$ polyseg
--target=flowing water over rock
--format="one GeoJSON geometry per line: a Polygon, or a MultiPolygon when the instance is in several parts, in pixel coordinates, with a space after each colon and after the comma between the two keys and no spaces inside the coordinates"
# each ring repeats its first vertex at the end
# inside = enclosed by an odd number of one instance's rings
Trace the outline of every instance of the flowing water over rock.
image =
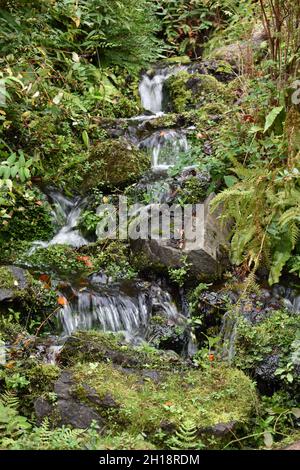
{"type": "Polygon", "coordinates": [[[141,149],[148,149],[152,156],[152,167],[154,171],[165,170],[177,163],[179,155],[188,151],[189,150],[189,146],[186,135],[182,132],[173,130],[157,131],[139,144],[141,149]]]}
{"type": "MultiPolygon", "coordinates": [[[[63,337],[67,337],[77,330],[87,330],[96,329],[104,331],[124,332],[128,339],[134,342],[139,342],[147,337],[147,331],[150,327],[151,319],[157,312],[165,318],[168,325],[186,324],[187,313],[181,314],[169,291],[154,282],[146,283],[137,281],[116,283],[112,282],[99,272],[89,278],[86,286],[80,288],[72,282],[61,294],[65,299],[65,303],[58,315],[63,331],[63,337]]],[[[81,234],[78,225],[81,213],[85,205],[85,201],[79,198],[70,199],[54,189],[46,191],[53,207],[53,220],[58,229],[56,235],[48,242],[36,242],[33,247],[32,252],[38,247],[46,247],[58,244],[64,244],[79,248],[89,243],[81,234]]],[[[152,156],[152,167],[157,177],[159,170],[163,172],[177,163],[179,155],[189,149],[186,132],[172,129],[153,131],[153,134],[137,142],[142,149],[146,149],[152,156]]],[[[139,87],[143,109],[154,114],[134,117],[130,119],[134,126],[139,126],[144,122],[163,115],[164,85],[167,78],[185,68],[181,65],[157,70],[151,75],[147,74],[143,76],[139,87]]],[[[47,351],[50,361],[54,363],[61,346],[53,343],[47,351]]],[[[195,345],[191,339],[188,349],[191,353],[195,351],[195,345]]],[[[163,180],[158,184],[163,187],[163,180]]]]}
{"type": "Polygon", "coordinates": [[[82,210],[84,206],[84,201],[79,198],[69,199],[60,192],[53,190],[49,190],[48,193],[49,197],[52,202],[53,212],[53,219],[56,225],[61,227],[54,237],[48,242],[39,241],[34,243],[31,252],[33,252],[36,248],[41,247],[45,248],[52,245],[60,244],[69,245],[78,248],[87,244],[88,242],[81,234],[77,227],[82,210]]]}
{"type": "Polygon", "coordinates": [[[174,67],[167,67],[163,69],[157,69],[153,75],[146,73],[142,78],[139,88],[141,99],[142,105],[144,109],[153,113],[156,114],[163,111],[163,90],[164,84],[169,77],[185,69],[185,66],[176,66],[174,67]]]}
{"type": "Polygon", "coordinates": [[[104,331],[121,332],[125,332],[130,339],[134,337],[144,339],[151,314],[159,308],[169,320],[175,323],[180,317],[177,307],[170,294],[157,285],[153,283],[148,287],[142,283],[126,282],[119,284],[97,284],[92,281],[89,287],[78,290],[72,287],[72,295],[68,295],[66,302],[59,315],[60,320],[64,330],[64,334],[69,335],[78,329],[83,330],[88,330],[95,329],[104,331]]]}

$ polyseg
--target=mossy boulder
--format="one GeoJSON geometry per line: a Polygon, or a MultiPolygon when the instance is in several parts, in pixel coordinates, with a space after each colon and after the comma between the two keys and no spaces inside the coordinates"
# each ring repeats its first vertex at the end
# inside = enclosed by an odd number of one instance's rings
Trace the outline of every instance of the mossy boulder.
{"type": "Polygon", "coordinates": [[[234,362],[236,366],[255,377],[262,392],[267,393],[272,393],[277,390],[287,389],[293,395],[299,395],[300,389],[300,343],[299,314],[295,314],[290,312],[280,310],[271,312],[257,323],[251,324],[248,319],[243,317],[239,319],[237,324],[236,351],[234,362]]]}
{"type": "Polygon", "coordinates": [[[140,369],[147,368],[171,369],[175,366],[181,368],[185,368],[186,364],[177,354],[171,352],[167,353],[151,348],[149,350],[134,347],[124,342],[122,335],[116,335],[112,333],[104,333],[93,331],[87,332],[77,332],[68,339],[63,348],[60,354],[60,362],[65,366],[71,366],[78,363],[97,361],[95,362],[109,361],[115,365],[130,368],[140,369]]]}
{"type": "MultiPolygon", "coordinates": [[[[42,321],[43,315],[47,315],[57,307],[57,294],[49,288],[45,288],[41,282],[35,280],[27,270],[14,266],[0,266],[0,329],[7,339],[13,336],[15,331],[19,331],[19,327],[26,324],[29,329],[31,320],[38,321],[42,321]],[[16,312],[22,312],[18,319],[13,322],[4,320],[9,313],[11,308],[16,312]]],[[[33,328],[37,329],[35,325],[33,321],[33,328]]]]}
{"type": "Polygon", "coordinates": [[[81,170],[82,182],[81,189],[85,192],[97,187],[113,188],[118,187],[123,187],[135,181],[149,168],[151,164],[149,156],[145,153],[137,149],[134,145],[123,139],[114,140],[109,139],[95,145],[91,150],[88,160],[83,164],[81,170]]]}
{"type": "Polygon", "coordinates": [[[27,287],[28,289],[30,282],[30,277],[29,273],[22,269],[18,267],[14,266],[0,266],[0,301],[4,301],[12,300],[20,296],[27,287]]]}
{"type": "Polygon", "coordinates": [[[37,401],[35,407],[40,419],[48,415],[55,424],[67,424],[77,427],[87,427],[95,420],[104,429],[108,436],[112,434],[117,435],[125,431],[132,437],[142,433],[148,442],[158,448],[171,444],[172,439],[182,424],[189,420],[197,430],[198,436],[208,445],[210,435],[224,435],[229,428],[244,424],[249,420],[256,401],[256,397],[253,383],[242,372],[224,365],[215,363],[209,369],[201,370],[196,369],[176,355],[156,351],[148,346],[136,348],[125,343],[117,335],[94,332],[79,332],[69,339],[62,351],[60,358],[61,363],[68,366],[53,386],[58,401],[52,405],[45,396],[37,401]]]}
{"type": "Polygon", "coordinates": [[[234,95],[227,85],[219,81],[213,75],[203,75],[199,73],[190,73],[186,71],[182,71],[167,80],[165,84],[166,96],[166,100],[168,100],[169,111],[180,113],[196,108],[197,109],[209,103],[216,103],[228,104],[233,101],[234,95]]]}

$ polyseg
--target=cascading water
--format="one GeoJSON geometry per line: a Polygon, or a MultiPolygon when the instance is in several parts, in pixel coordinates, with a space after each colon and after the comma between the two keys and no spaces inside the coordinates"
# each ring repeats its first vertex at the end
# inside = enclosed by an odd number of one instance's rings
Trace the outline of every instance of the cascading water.
{"type": "Polygon", "coordinates": [[[148,74],[143,75],[139,88],[141,99],[142,105],[144,109],[151,112],[155,114],[159,113],[163,111],[163,90],[164,84],[169,77],[176,74],[186,68],[183,66],[177,66],[172,68],[170,67],[165,68],[156,70],[152,76],[148,74]]]}
{"type": "Polygon", "coordinates": [[[77,227],[84,203],[80,198],[70,199],[63,195],[57,191],[51,190],[47,193],[53,204],[53,219],[56,225],[61,227],[54,237],[48,242],[39,241],[34,243],[31,252],[32,252],[38,247],[43,247],[45,248],[52,245],[60,244],[69,245],[78,248],[87,244],[87,240],[83,237],[77,227]]]}
{"type": "MultiPolygon", "coordinates": [[[[158,311],[167,319],[168,323],[174,325],[184,322],[184,317],[179,311],[169,292],[153,282],[146,287],[145,283],[131,282],[129,288],[122,283],[113,283],[100,273],[89,278],[87,285],[80,289],[74,284],[68,284],[60,294],[65,300],[58,316],[63,332],[60,342],[77,330],[88,330],[95,329],[104,331],[123,332],[132,341],[140,341],[147,336],[147,329],[149,330],[149,319],[158,311]]],[[[56,226],[60,227],[53,239],[48,242],[36,242],[32,251],[38,246],[43,247],[58,244],[64,244],[79,248],[88,243],[77,228],[81,212],[84,207],[84,201],[79,198],[70,199],[55,190],[48,190],[47,194],[53,205],[53,219],[56,226]]],[[[188,151],[189,147],[185,132],[174,130],[155,131],[151,136],[139,143],[140,148],[147,149],[152,155],[152,170],[165,170],[176,163],[180,153],[188,151]]],[[[164,84],[168,77],[177,73],[185,67],[179,66],[157,70],[153,76],[146,74],[142,77],[139,89],[143,108],[154,114],[132,118],[132,122],[146,122],[163,114],[164,84]]],[[[51,361],[55,361],[55,357],[59,352],[61,345],[51,344],[48,353],[51,361]]]]}
{"type": "Polygon", "coordinates": [[[124,287],[123,285],[112,285],[92,286],[78,291],[72,287],[72,294],[67,301],[67,298],[59,316],[65,334],[69,335],[78,329],[83,330],[88,330],[95,329],[105,331],[118,332],[123,331],[132,338],[135,337],[143,338],[146,332],[152,310],[158,307],[163,311],[167,318],[171,320],[175,323],[180,316],[176,306],[169,293],[161,289],[158,285],[152,284],[150,288],[144,289],[134,285],[131,286],[132,293],[129,295],[124,287]]]}
{"type": "Polygon", "coordinates": [[[140,148],[150,150],[152,157],[152,166],[153,170],[165,170],[176,164],[179,155],[188,151],[189,149],[189,145],[185,134],[181,132],[173,130],[157,131],[139,144],[140,148]]]}

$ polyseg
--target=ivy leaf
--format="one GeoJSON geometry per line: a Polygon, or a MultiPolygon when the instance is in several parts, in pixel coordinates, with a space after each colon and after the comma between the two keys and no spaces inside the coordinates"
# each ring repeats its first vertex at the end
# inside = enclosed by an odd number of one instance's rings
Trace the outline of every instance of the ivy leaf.
{"type": "Polygon", "coordinates": [[[10,173],[12,178],[15,178],[18,172],[18,168],[19,169],[17,165],[15,165],[15,166],[11,168],[10,173]]]}
{"type": "Polygon", "coordinates": [[[288,382],[291,383],[293,383],[294,379],[293,375],[290,373],[288,373],[286,377],[288,382]]]}
{"type": "Polygon", "coordinates": [[[264,133],[266,133],[273,125],[276,119],[279,115],[284,109],[284,106],[279,106],[281,107],[276,107],[267,115],[265,124],[264,133]]]}

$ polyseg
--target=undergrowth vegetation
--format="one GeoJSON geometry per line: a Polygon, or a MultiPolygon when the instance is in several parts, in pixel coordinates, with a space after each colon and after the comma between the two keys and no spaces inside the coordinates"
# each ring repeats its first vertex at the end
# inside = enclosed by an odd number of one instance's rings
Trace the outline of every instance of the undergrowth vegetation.
{"type": "MultiPolygon", "coordinates": [[[[300,283],[300,52],[300,5],[293,0],[33,0],[0,0],[0,448],[17,450],[142,449],[200,450],[205,449],[274,449],[299,438],[300,331],[299,327],[300,283]],[[98,239],[98,229],[107,213],[98,206],[112,204],[112,218],[118,214],[118,196],[126,194],[131,202],[195,205],[211,197],[211,217],[221,219],[228,239],[216,252],[228,269],[219,279],[196,272],[194,258],[186,255],[185,234],[182,229],[179,240],[169,240],[165,257],[159,243],[145,253],[128,240],[98,239]],[[126,334],[103,331],[78,331],[67,338],[53,338],[60,330],[59,320],[70,314],[76,328],[90,308],[90,329],[102,315],[111,315],[115,330],[122,329],[126,334]],[[151,159],[142,146],[155,133],[158,152],[177,151],[177,141],[168,140],[168,132],[180,138],[185,149],[167,171],[151,172],[151,159]],[[162,86],[164,112],[153,116],[143,108],[138,85],[146,73],[152,94],[162,86]],[[52,244],[53,236],[70,225],[63,243],[52,244]],[[127,332],[129,312],[133,312],[136,330],[127,332]],[[102,294],[105,302],[94,305],[93,296],[102,294]],[[159,75],[165,67],[174,67],[170,76],[159,75]],[[61,200],[61,212],[52,195],[57,192],[61,200]],[[115,303],[120,292],[122,316],[115,303]]],[[[201,265],[204,250],[193,250],[201,265]]],[[[207,238],[219,238],[215,230],[207,238]]]]}

